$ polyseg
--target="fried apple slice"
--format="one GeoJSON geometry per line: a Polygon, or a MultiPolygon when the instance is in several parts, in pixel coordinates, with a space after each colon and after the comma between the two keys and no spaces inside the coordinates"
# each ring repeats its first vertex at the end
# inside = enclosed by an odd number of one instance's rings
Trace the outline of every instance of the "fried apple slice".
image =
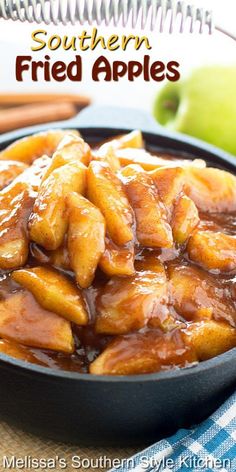
{"type": "Polygon", "coordinates": [[[115,141],[117,141],[117,145],[113,147],[115,147],[120,149],[127,148],[136,148],[134,149],[142,148],[144,144],[142,134],[140,130],[135,130],[131,132],[120,137],[115,141]]]}
{"type": "MultiPolygon", "coordinates": [[[[13,357],[13,358],[23,360],[27,362],[40,364],[39,358],[37,361],[37,356],[35,359],[34,353],[30,351],[31,350],[27,347],[10,341],[4,340],[0,340],[0,352],[3,354],[13,357]]],[[[42,361],[41,365],[45,364],[42,361]]]]}
{"type": "Polygon", "coordinates": [[[100,150],[103,150],[109,148],[107,147],[112,147],[115,151],[116,149],[133,148],[138,149],[143,147],[144,144],[142,134],[140,130],[135,130],[127,134],[119,136],[103,144],[100,148],[100,150]]]}
{"type": "Polygon", "coordinates": [[[228,235],[221,232],[203,231],[197,231],[189,240],[187,248],[189,258],[207,270],[215,270],[225,272],[231,271],[236,269],[236,237],[228,235]]]}
{"type": "MultiPolygon", "coordinates": [[[[147,271],[151,273],[160,273],[160,261],[158,251],[145,249],[135,260],[135,269],[139,272],[144,272],[144,276],[147,271]]],[[[180,323],[176,316],[173,316],[169,311],[167,306],[165,312],[163,311],[163,317],[152,317],[148,323],[149,327],[159,328],[165,332],[169,331],[179,326],[180,323]]],[[[169,295],[167,291],[167,299],[168,301],[169,295]]],[[[168,284],[167,279],[165,284],[168,284]]]]}
{"type": "Polygon", "coordinates": [[[136,219],[136,233],[138,241],[141,245],[154,248],[159,247],[168,248],[173,246],[172,232],[170,226],[167,221],[167,215],[166,210],[160,199],[152,178],[138,165],[131,165],[124,168],[120,173],[121,178],[125,186],[126,192],[131,205],[134,210],[136,219]]]}
{"type": "Polygon", "coordinates": [[[23,163],[15,161],[5,160],[7,161],[0,161],[0,190],[1,190],[8,185],[20,174],[26,169],[27,169],[27,165],[23,163]]]}
{"type": "Polygon", "coordinates": [[[45,154],[51,156],[55,151],[60,142],[66,134],[71,133],[78,135],[77,131],[72,131],[56,129],[52,130],[46,131],[25,137],[18,140],[13,143],[0,153],[0,160],[8,160],[19,161],[26,164],[31,164],[36,158],[40,157],[45,154]]]}
{"type": "Polygon", "coordinates": [[[172,220],[172,229],[174,241],[179,244],[184,244],[188,240],[192,233],[196,228],[200,221],[197,208],[194,203],[190,198],[185,195],[181,195],[175,203],[173,211],[172,220]]]}
{"type": "MultiPolygon", "coordinates": [[[[113,172],[118,171],[121,167],[120,161],[116,153],[119,149],[123,150],[129,147],[131,151],[136,151],[143,147],[143,141],[141,131],[136,130],[127,134],[108,141],[103,144],[97,149],[93,152],[93,156],[95,160],[101,161],[107,163],[113,172]]],[[[145,152],[144,150],[141,151],[145,152]]]]}
{"type": "Polygon", "coordinates": [[[84,139],[76,133],[72,132],[67,134],[62,140],[59,144],[56,152],[61,154],[61,164],[59,160],[58,163],[60,166],[65,164],[73,160],[77,160],[77,159],[81,162],[86,166],[88,166],[90,162],[91,158],[91,149],[88,143],[84,141],[84,139]]]}
{"type": "Polygon", "coordinates": [[[231,326],[236,327],[236,313],[233,304],[225,292],[221,284],[212,276],[201,269],[192,266],[171,266],[168,271],[170,280],[171,300],[170,300],[178,314],[179,314],[189,321],[195,321],[205,319],[211,319],[227,321],[231,326]]]}
{"type": "Polygon", "coordinates": [[[69,215],[68,246],[70,264],[75,273],[77,282],[82,288],[86,288],[91,285],[101,256],[105,249],[105,220],[99,209],[97,208],[85,198],[75,193],[70,193],[67,198],[67,202],[69,215]]]}
{"type": "Polygon", "coordinates": [[[126,246],[121,247],[114,244],[110,238],[106,238],[105,243],[105,250],[101,257],[99,262],[99,266],[103,272],[110,276],[127,276],[134,275],[135,271],[134,266],[134,246],[131,242],[126,246]]]}
{"type": "Polygon", "coordinates": [[[115,153],[115,151],[112,146],[107,147],[109,146],[102,145],[99,149],[94,151],[93,154],[93,159],[103,162],[107,163],[113,172],[117,172],[121,167],[119,160],[115,153]]]}
{"type": "Polygon", "coordinates": [[[86,172],[87,168],[80,162],[73,161],[53,171],[40,187],[38,195],[35,202],[34,208],[29,220],[30,239],[49,250],[55,250],[61,246],[68,226],[68,220],[66,212],[66,196],[69,192],[74,191],[84,194],[86,182],[86,172]]]}
{"type": "Polygon", "coordinates": [[[183,330],[185,334],[186,343],[187,343],[195,350],[198,360],[203,361],[212,358],[229,350],[236,346],[236,330],[232,327],[227,324],[228,323],[218,322],[212,320],[199,323],[193,323],[183,330]]]}
{"type": "Polygon", "coordinates": [[[38,192],[40,186],[45,173],[47,169],[50,164],[51,160],[52,159],[45,155],[35,160],[31,166],[30,166],[22,173],[17,177],[16,178],[14,182],[21,182],[26,184],[30,188],[32,192],[38,192]]]}
{"type": "Polygon", "coordinates": [[[29,240],[27,226],[29,216],[32,210],[35,198],[35,194],[49,160],[48,156],[37,160],[14,180],[11,184],[0,191],[0,268],[4,270],[13,269],[20,267],[25,264],[28,256],[28,250],[29,240]]]}
{"type": "Polygon", "coordinates": [[[144,170],[149,171],[153,170],[160,166],[165,165],[165,160],[154,155],[141,148],[140,149],[132,148],[126,148],[122,149],[118,149],[114,150],[115,155],[119,162],[120,166],[124,167],[132,164],[136,164],[141,166],[144,170]]]}
{"type": "Polygon", "coordinates": [[[88,170],[88,196],[90,201],[100,209],[105,218],[107,230],[112,240],[118,245],[124,245],[133,239],[133,233],[132,229],[133,219],[133,213],[126,196],[121,182],[111,170],[107,164],[94,161],[90,163],[88,170]]]}
{"type": "Polygon", "coordinates": [[[90,373],[97,375],[127,375],[144,374],[169,369],[175,367],[184,367],[197,361],[195,353],[191,347],[185,343],[184,334],[179,330],[175,330],[169,333],[164,334],[155,330],[151,330],[145,333],[137,333],[118,337],[110,343],[103,353],[99,355],[97,359],[90,364],[90,373]]]}
{"type": "Polygon", "coordinates": [[[56,369],[60,369],[65,368],[65,370],[70,370],[70,367],[74,360],[74,356],[68,356],[68,352],[63,356],[59,355],[59,357],[57,352],[52,353],[52,351],[43,350],[28,346],[26,346],[7,340],[0,340],[0,353],[22,361],[41,366],[56,369]],[[65,364],[63,361],[63,368],[62,365],[62,359],[65,360],[65,364]]]}
{"type": "Polygon", "coordinates": [[[0,337],[28,346],[46,349],[50,349],[67,353],[72,353],[74,350],[74,344],[70,322],[54,313],[45,310],[37,303],[32,294],[24,291],[21,291],[0,302],[0,309],[1,313],[0,322],[0,337]]]}
{"type": "Polygon", "coordinates": [[[124,149],[115,149],[115,155],[119,162],[122,167],[127,166],[131,164],[137,164],[141,166],[144,170],[149,171],[153,171],[163,167],[173,168],[178,167],[186,167],[191,165],[202,168],[206,167],[205,161],[198,159],[192,161],[185,159],[179,159],[168,157],[170,158],[156,156],[149,152],[144,149],[126,148],[124,149]]]}
{"type": "Polygon", "coordinates": [[[55,152],[52,157],[50,165],[47,170],[44,176],[44,181],[50,175],[52,171],[70,162],[75,161],[79,161],[86,166],[88,165],[91,159],[91,150],[88,144],[80,137],[72,134],[67,134],[62,140],[59,144],[55,152]]]}
{"type": "Polygon", "coordinates": [[[168,209],[172,210],[173,205],[175,201],[180,195],[183,189],[185,181],[185,173],[183,168],[179,167],[162,167],[164,168],[159,168],[154,171],[150,174],[158,190],[158,192],[164,204],[168,209]]]}
{"type": "Polygon", "coordinates": [[[24,269],[12,272],[12,279],[19,284],[31,292],[39,304],[45,309],[54,312],[68,320],[80,325],[84,325],[88,323],[88,316],[81,292],[72,282],[63,275],[55,270],[44,267],[34,267],[36,268],[24,269]]]}
{"type": "Polygon", "coordinates": [[[155,317],[160,319],[160,326],[168,314],[166,305],[168,301],[168,291],[165,271],[163,266],[159,262],[159,271],[153,272],[149,271],[137,273],[133,276],[123,279],[116,277],[111,278],[99,294],[96,300],[97,316],[95,324],[96,332],[107,334],[124,334],[142,328],[147,325],[151,318],[155,317]]]}
{"type": "Polygon", "coordinates": [[[186,178],[185,189],[188,196],[193,200],[197,207],[199,209],[204,212],[224,212],[228,213],[236,211],[236,177],[230,173],[223,170],[212,168],[200,169],[192,167],[186,168],[186,178]]]}
{"type": "Polygon", "coordinates": [[[28,256],[28,243],[27,224],[29,216],[33,206],[34,200],[27,185],[19,182],[13,183],[0,192],[0,268],[4,270],[8,270],[19,267],[25,264],[28,256]]]}

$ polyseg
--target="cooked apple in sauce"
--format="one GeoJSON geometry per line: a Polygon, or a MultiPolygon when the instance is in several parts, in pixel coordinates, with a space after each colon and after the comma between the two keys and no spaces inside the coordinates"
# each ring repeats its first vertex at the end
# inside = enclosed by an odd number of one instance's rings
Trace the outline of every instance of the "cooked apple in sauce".
{"type": "Polygon", "coordinates": [[[188,367],[216,356],[236,346],[236,177],[229,172],[210,167],[202,160],[160,153],[156,155],[145,147],[142,132],[136,131],[116,137],[91,148],[75,130],[52,130],[19,140],[0,152],[0,352],[17,359],[51,368],[100,375],[134,375],[188,367]]]}

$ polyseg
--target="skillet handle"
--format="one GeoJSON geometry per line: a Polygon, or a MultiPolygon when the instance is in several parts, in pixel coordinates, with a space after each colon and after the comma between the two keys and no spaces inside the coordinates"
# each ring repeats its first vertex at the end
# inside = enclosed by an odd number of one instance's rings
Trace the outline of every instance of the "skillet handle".
{"type": "Polygon", "coordinates": [[[162,126],[161,126],[153,119],[151,115],[144,111],[139,109],[123,108],[108,106],[100,106],[92,105],[83,110],[74,118],[70,122],[70,126],[74,126],[78,128],[105,128],[110,129],[114,128],[127,130],[140,129],[145,132],[156,133],[163,135],[167,134],[162,126]]]}

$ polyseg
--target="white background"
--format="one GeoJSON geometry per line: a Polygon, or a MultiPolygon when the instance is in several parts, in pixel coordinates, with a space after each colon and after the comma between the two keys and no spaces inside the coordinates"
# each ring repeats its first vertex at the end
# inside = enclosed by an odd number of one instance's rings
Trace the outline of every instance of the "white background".
{"type": "MultiPolygon", "coordinates": [[[[142,78],[132,83],[124,79],[119,82],[110,84],[106,82],[94,83],[89,76],[94,59],[105,52],[97,48],[94,52],[88,51],[82,53],[84,69],[82,83],[73,83],[69,81],[61,83],[52,82],[48,83],[42,82],[34,83],[29,79],[21,83],[15,81],[15,59],[17,55],[32,54],[30,50],[32,43],[30,33],[39,26],[11,22],[11,21],[0,20],[0,92],[62,92],[85,93],[91,96],[96,103],[120,105],[144,108],[150,110],[156,91],[161,85],[155,82],[145,83],[142,78]]],[[[153,60],[162,60],[166,62],[173,59],[180,62],[182,76],[186,75],[194,66],[213,63],[236,63],[236,42],[216,32],[211,36],[206,34],[201,36],[197,34],[175,35],[160,34],[156,32],[150,34],[147,29],[145,33],[149,38],[153,48],[149,53],[153,60]]],[[[213,8],[215,21],[231,30],[236,34],[236,0],[195,0],[195,4],[213,8]]],[[[106,54],[110,61],[115,60],[141,60],[145,51],[142,49],[138,52],[129,47],[126,52],[121,51],[115,52],[106,52],[106,54]]],[[[64,27],[43,27],[49,34],[72,35],[77,35],[85,28],[78,25],[77,27],[68,26],[64,27]]],[[[59,50],[49,53],[53,61],[60,59],[68,62],[74,58],[75,52],[59,50]]],[[[108,35],[116,32],[114,27],[106,28],[99,28],[99,34],[108,35]]],[[[44,50],[43,53],[33,53],[35,60],[43,58],[48,51],[44,50]]],[[[119,28],[117,34],[129,34],[133,31],[119,28]]],[[[136,34],[145,34],[137,30],[136,34]]],[[[77,54],[82,54],[79,50],[77,54]]]]}

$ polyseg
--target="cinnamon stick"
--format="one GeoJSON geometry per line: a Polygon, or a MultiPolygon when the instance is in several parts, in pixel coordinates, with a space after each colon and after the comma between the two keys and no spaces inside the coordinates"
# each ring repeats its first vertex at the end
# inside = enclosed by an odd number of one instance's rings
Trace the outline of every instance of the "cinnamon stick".
{"type": "Polygon", "coordinates": [[[57,103],[39,104],[35,104],[20,106],[2,110],[0,110],[0,133],[6,132],[15,129],[33,125],[46,123],[56,121],[64,120],[68,119],[72,117],[77,113],[77,108],[71,103],[65,102],[57,103]]]}
{"type": "Polygon", "coordinates": [[[73,104],[79,109],[87,106],[92,102],[88,96],[73,94],[56,94],[58,93],[50,94],[45,94],[41,93],[33,94],[18,94],[12,93],[10,94],[0,94],[0,107],[3,106],[10,107],[14,106],[32,104],[37,103],[39,104],[53,102],[65,102],[73,104]]]}

